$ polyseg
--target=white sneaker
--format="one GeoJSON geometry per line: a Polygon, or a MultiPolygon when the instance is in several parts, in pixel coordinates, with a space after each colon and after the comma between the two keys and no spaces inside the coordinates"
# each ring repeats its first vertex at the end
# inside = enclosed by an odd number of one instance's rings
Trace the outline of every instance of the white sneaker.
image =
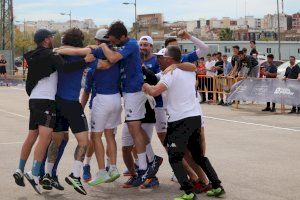
{"type": "Polygon", "coordinates": [[[31,171],[28,172],[24,174],[26,175],[24,175],[25,177],[29,182],[32,186],[35,191],[39,194],[41,194],[41,190],[38,182],[38,178],[37,178],[33,176],[31,171]]]}
{"type": "Polygon", "coordinates": [[[110,178],[109,182],[113,182],[120,177],[120,174],[117,168],[112,168],[114,169],[110,169],[109,172],[108,172],[111,179],[110,178]]]}
{"type": "Polygon", "coordinates": [[[88,181],[88,185],[93,186],[99,185],[100,184],[109,182],[109,181],[111,178],[108,173],[109,172],[103,171],[105,172],[99,172],[97,173],[95,178],[89,182],[88,181]]]}

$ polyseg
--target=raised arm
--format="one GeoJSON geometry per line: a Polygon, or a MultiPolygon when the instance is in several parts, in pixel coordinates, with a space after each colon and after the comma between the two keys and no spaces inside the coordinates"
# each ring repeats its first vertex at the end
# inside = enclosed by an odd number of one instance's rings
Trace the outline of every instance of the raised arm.
{"type": "Polygon", "coordinates": [[[57,49],[55,49],[55,53],[56,52],[63,55],[74,55],[83,56],[87,55],[91,53],[91,48],[83,48],[67,47],[61,47],[57,49]]]}
{"type": "Polygon", "coordinates": [[[115,63],[116,63],[124,57],[118,52],[112,50],[106,45],[108,44],[102,43],[100,46],[102,49],[105,56],[109,62],[114,64],[115,63]]]}

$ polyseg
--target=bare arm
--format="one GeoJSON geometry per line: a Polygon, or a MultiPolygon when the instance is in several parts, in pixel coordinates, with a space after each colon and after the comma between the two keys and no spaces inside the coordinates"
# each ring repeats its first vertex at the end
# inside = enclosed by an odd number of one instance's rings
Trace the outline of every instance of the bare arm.
{"type": "Polygon", "coordinates": [[[171,73],[177,68],[182,69],[180,70],[186,71],[195,72],[197,69],[195,65],[191,63],[187,62],[185,62],[183,63],[173,64],[171,65],[163,71],[163,74],[166,74],[171,71],[171,73]]]}
{"type": "Polygon", "coordinates": [[[162,83],[158,83],[157,85],[153,86],[150,85],[146,83],[143,86],[143,91],[151,96],[155,97],[160,95],[162,93],[167,90],[167,89],[166,85],[162,83]]]}
{"type": "Polygon", "coordinates": [[[81,97],[80,102],[83,108],[84,109],[88,101],[90,95],[91,94],[85,91],[83,91],[83,93],[81,97]]]}
{"type": "Polygon", "coordinates": [[[105,56],[108,60],[109,62],[114,64],[115,63],[122,59],[123,57],[120,53],[112,50],[104,43],[103,42],[100,46],[102,49],[105,56]]]}
{"type": "Polygon", "coordinates": [[[104,60],[98,59],[97,69],[101,70],[105,70],[110,68],[113,64],[106,60],[104,60]]]}
{"type": "Polygon", "coordinates": [[[74,55],[83,56],[87,55],[91,53],[91,48],[83,48],[67,47],[62,47],[55,50],[55,51],[60,54],[65,55],[74,55]]]}

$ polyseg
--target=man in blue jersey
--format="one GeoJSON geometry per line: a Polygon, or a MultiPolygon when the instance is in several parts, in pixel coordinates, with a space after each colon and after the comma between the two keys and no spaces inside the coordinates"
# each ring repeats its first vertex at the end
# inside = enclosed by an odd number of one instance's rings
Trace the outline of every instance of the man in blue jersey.
{"type": "Polygon", "coordinates": [[[136,40],[128,37],[128,33],[126,28],[122,22],[118,21],[110,25],[107,35],[112,44],[120,47],[119,51],[113,51],[105,44],[100,45],[107,59],[111,63],[116,63],[122,59],[121,66],[122,73],[121,78],[121,82],[125,108],[125,116],[129,131],[132,135],[138,156],[139,164],[138,176],[133,180],[132,185],[137,187],[143,184],[147,178],[154,176],[157,173],[158,169],[162,162],[162,157],[155,156],[151,166],[148,167],[146,150],[147,148],[150,153],[152,148],[146,133],[141,127],[141,121],[145,116],[146,109],[145,108],[146,97],[142,91],[143,80],[142,63],[140,56],[140,50],[136,40]]]}
{"type": "MultiPolygon", "coordinates": [[[[84,69],[82,69],[69,73],[65,73],[58,69],[58,81],[56,99],[56,108],[57,116],[55,128],[55,132],[52,137],[52,144],[55,148],[49,148],[50,151],[57,151],[63,139],[68,132],[69,127],[74,133],[78,143],[74,155],[75,160],[73,166],[72,173],[67,177],[65,179],[68,184],[73,186],[74,189],[81,194],[85,195],[87,194],[80,180],[81,169],[88,144],[88,129],[86,117],[79,101],[81,86],[81,82],[84,69]]],[[[76,28],[66,31],[62,40],[63,45],[67,46],[82,47],[84,38],[83,32],[76,28]]],[[[57,152],[49,153],[48,151],[47,172],[43,180],[43,185],[51,185],[51,180],[49,174],[52,170],[57,156],[57,152]]],[[[64,60],[73,61],[80,59],[80,56],[64,56],[64,60]]]]}

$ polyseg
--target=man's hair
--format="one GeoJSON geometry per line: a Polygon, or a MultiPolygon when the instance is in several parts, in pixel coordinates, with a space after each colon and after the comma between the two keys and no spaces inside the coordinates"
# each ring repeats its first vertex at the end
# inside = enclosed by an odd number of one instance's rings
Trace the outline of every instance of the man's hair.
{"type": "Polygon", "coordinates": [[[243,48],[242,51],[246,53],[247,53],[248,49],[247,51],[247,48],[243,48]]]}
{"type": "Polygon", "coordinates": [[[294,56],[290,56],[290,58],[294,58],[292,59],[296,60],[296,57],[294,56]]]}
{"type": "Polygon", "coordinates": [[[211,57],[211,54],[207,54],[207,57],[211,57]]]}
{"type": "Polygon", "coordinates": [[[240,51],[239,50],[238,55],[244,55],[246,53],[244,51],[240,51]]]}
{"type": "Polygon", "coordinates": [[[231,48],[239,50],[241,48],[237,45],[236,45],[231,48]]]}
{"type": "Polygon", "coordinates": [[[167,53],[169,57],[173,58],[173,60],[177,62],[181,62],[181,51],[179,47],[178,46],[170,45],[172,46],[168,46],[167,49],[167,53]]]}
{"type": "Polygon", "coordinates": [[[206,58],[202,57],[199,59],[204,61],[205,59],[206,58]]]}
{"type": "Polygon", "coordinates": [[[70,28],[72,29],[68,29],[64,34],[62,40],[63,45],[67,45],[77,47],[83,47],[84,35],[82,31],[78,28],[70,28]]]}
{"type": "Polygon", "coordinates": [[[256,42],[253,40],[251,40],[250,43],[253,43],[255,46],[256,42]]]}
{"type": "Polygon", "coordinates": [[[175,42],[178,40],[175,38],[167,38],[165,41],[165,47],[166,47],[170,44],[168,43],[175,42]]]}
{"type": "Polygon", "coordinates": [[[217,52],[216,55],[218,55],[222,56],[222,53],[221,52],[217,52]]]}
{"type": "Polygon", "coordinates": [[[124,35],[126,38],[128,34],[128,32],[123,22],[121,21],[115,21],[117,22],[113,22],[108,29],[107,36],[113,36],[117,39],[119,39],[124,35]]]}
{"type": "Polygon", "coordinates": [[[267,54],[267,58],[269,58],[274,59],[274,55],[273,54],[269,54],[268,56],[267,54]]]}
{"type": "Polygon", "coordinates": [[[213,53],[212,55],[213,57],[216,56],[216,53],[213,53]]]}
{"type": "Polygon", "coordinates": [[[223,54],[222,57],[229,57],[225,54],[223,54]]]}

